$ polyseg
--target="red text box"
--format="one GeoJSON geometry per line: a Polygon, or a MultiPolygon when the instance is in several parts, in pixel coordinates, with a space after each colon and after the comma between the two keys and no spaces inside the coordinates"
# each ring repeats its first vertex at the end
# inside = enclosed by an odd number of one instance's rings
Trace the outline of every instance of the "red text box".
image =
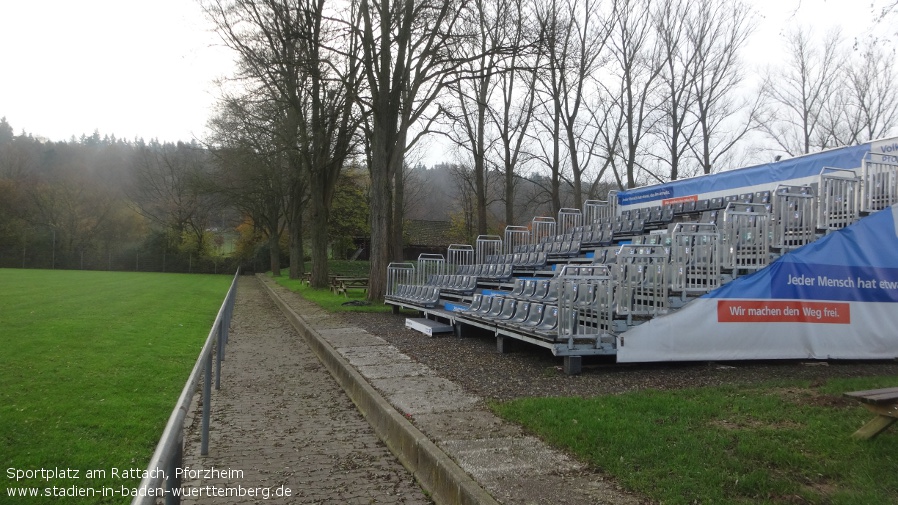
{"type": "Polygon", "coordinates": [[[851,324],[850,304],[837,302],[824,302],[792,300],[718,300],[717,312],[718,322],[724,323],[733,322],[766,322],[777,323],[781,322],[835,324],[851,324]]]}
{"type": "Polygon", "coordinates": [[[667,205],[671,205],[677,203],[693,201],[698,201],[698,195],[691,195],[689,196],[685,196],[667,199],[662,200],[661,206],[667,205]]]}

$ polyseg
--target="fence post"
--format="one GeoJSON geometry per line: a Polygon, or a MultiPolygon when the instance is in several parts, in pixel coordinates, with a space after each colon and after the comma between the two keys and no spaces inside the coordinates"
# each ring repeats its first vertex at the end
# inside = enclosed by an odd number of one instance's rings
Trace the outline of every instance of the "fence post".
{"type": "Polygon", "coordinates": [[[166,494],[165,505],[180,505],[180,496],[170,491],[176,489],[180,489],[182,482],[181,476],[176,472],[182,467],[183,461],[183,432],[178,435],[178,441],[175,448],[175,452],[166,468],[166,487],[168,491],[166,494]]]}
{"type": "Polygon", "coordinates": [[[212,358],[212,349],[210,348],[208,353],[205,358],[204,376],[203,397],[202,431],[201,438],[201,455],[204,456],[208,455],[209,437],[210,412],[211,408],[211,390],[212,358]]]}
{"type": "Polygon", "coordinates": [[[224,335],[225,331],[224,328],[227,317],[226,317],[220,322],[219,327],[217,341],[217,348],[215,353],[216,357],[215,361],[216,365],[215,376],[215,387],[216,391],[220,390],[221,363],[222,359],[222,354],[224,347],[224,335]]]}

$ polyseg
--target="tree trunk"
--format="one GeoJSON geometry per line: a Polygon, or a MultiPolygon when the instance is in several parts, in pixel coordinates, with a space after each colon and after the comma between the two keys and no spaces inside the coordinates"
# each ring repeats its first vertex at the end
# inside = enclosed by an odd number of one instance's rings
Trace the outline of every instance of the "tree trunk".
{"type": "Polygon", "coordinates": [[[371,238],[370,273],[368,299],[372,301],[382,300],[386,292],[387,270],[391,257],[391,237],[390,233],[392,214],[392,191],[388,155],[386,147],[386,133],[383,128],[375,128],[372,133],[372,139],[371,144],[372,156],[370,171],[371,180],[370,201],[371,238]]]}
{"type": "Polygon", "coordinates": [[[474,168],[475,190],[475,209],[478,235],[487,235],[488,231],[486,217],[486,187],[484,161],[482,151],[477,150],[474,154],[474,168]]]}
{"type": "Polygon", "coordinates": [[[510,163],[506,163],[505,178],[505,215],[506,225],[515,225],[514,204],[515,195],[514,178],[514,169],[510,163]]]}
{"type": "Polygon", "coordinates": [[[310,209],[311,231],[310,235],[311,255],[311,287],[324,288],[329,286],[328,257],[327,251],[328,239],[329,208],[326,193],[320,182],[312,181],[312,188],[318,188],[310,193],[310,209]]]}
{"type": "Polygon", "coordinates": [[[302,206],[298,203],[299,199],[297,196],[297,203],[291,206],[291,217],[288,228],[290,239],[290,279],[300,279],[305,272],[304,267],[304,256],[302,234],[303,221],[302,218],[302,206]]]}
{"type": "Polygon", "coordinates": [[[277,226],[275,229],[269,231],[269,237],[270,265],[273,276],[277,277],[281,276],[280,263],[280,254],[279,237],[277,233],[277,226]]]}
{"type": "Polygon", "coordinates": [[[572,171],[573,180],[574,208],[583,209],[582,174],[578,153],[575,148],[577,139],[573,127],[573,122],[574,118],[571,118],[571,122],[566,128],[572,171]]]}
{"type": "Polygon", "coordinates": [[[404,197],[405,193],[404,188],[404,170],[395,170],[394,177],[394,189],[392,219],[392,242],[391,246],[392,250],[391,258],[400,261],[404,260],[403,242],[404,218],[404,197]]]}

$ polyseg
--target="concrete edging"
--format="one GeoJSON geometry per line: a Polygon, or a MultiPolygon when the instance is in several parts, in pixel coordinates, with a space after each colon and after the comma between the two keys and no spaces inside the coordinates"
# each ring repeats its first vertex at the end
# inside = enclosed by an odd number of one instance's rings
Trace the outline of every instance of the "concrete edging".
{"type": "Polygon", "coordinates": [[[482,505],[498,505],[497,501],[491,496],[441,449],[406,419],[370,385],[364,377],[356,370],[273,290],[266,281],[259,279],[275,303],[337,381],[390,450],[416,478],[437,504],[482,505]]]}

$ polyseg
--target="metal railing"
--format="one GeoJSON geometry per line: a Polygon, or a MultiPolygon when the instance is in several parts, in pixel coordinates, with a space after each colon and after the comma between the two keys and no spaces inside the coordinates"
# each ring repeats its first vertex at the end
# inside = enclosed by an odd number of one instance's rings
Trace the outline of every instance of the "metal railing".
{"type": "Polygon", "coordinates": [[[238,269],[191,373],[171,414],[147,468],[146,476],[141,482],[132,501],[132,505],[154,505],[159,497],[164,496],[166,505],[180,504],[180,497],[171,491],[181,486],[181,479],[177,469],[181,468],[183,457],[183,432],[184,422],[201,375],[203,376],[201,455],[208,455],[213,357],[215,357],[215,390],[220,389],[221,362],[224,358],[224,352],[228,337],[229,328],[234,306],[239,269],[238,269]]]}

